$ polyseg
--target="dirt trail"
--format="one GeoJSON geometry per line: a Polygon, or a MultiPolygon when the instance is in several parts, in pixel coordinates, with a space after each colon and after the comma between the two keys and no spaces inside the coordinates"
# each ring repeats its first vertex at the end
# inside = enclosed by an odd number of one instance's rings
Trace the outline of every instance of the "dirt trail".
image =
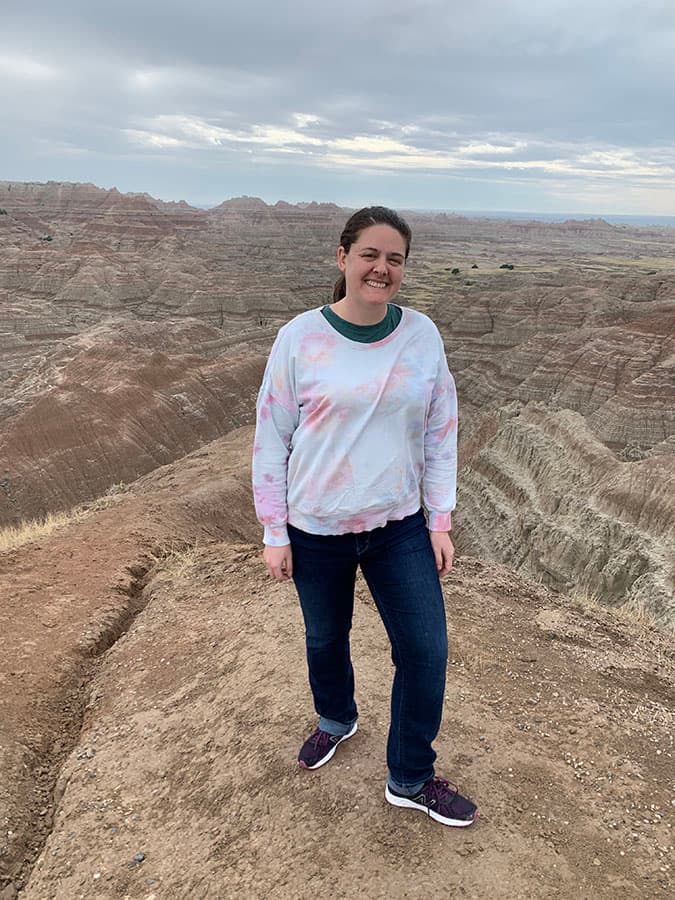
{"type": "Polygon", "coordinates": [[[291,586],[270,584],[259,562],[245,469],[251,434],[248,428],[138,482],[129,496],[49,540],[1,556],[4,628],[9,640],[0,667],[3,689],[0,860],[8,873],[3,899],[17,894],[9,875],[29,900],[96,898],[364,897],[665,898],[671,894],[673,644],[664,635],[623,624],[607,612],[584,611],[501,568],[464,557],[444,583],[449,619],[450,657],[445,714],[437,746],[440,774],[456,779],[481,808],[482,818],[470,830],[445,829],[417,813],[392,809],[383,800],[384,756],[392,667],[385,633],[366,591],[359,585],[353,644],[361,716],[359,733],[319,772],[304,772],[294,763],[299,743],[314,723],[305,672],[301,619],[291,586]],[[33,844],[42,850],[25,886],[17,853],[29,860],[33,844]],[[54,766],[59,772],[55,798],[29,789],[41,766],[47,771],[35,783],[48,792],[54,766]],[[91,656],[130,627],[97,661],[91,656]]]}

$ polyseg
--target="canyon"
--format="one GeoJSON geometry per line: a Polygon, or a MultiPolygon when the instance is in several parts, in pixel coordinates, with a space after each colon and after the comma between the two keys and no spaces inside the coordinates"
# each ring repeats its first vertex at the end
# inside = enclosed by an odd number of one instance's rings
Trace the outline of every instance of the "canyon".
{"type": "MultiPolygon", "coordinates": [[[[578,589],[608,604],[642,609],[662,625],[673,623],[673,515],[674,435],[675,232],[668,228],[631,228],[594,220],[549,224],[410,213],[414,243],[401,300],[431,315],[442,333],[461,403],[460,453],[462,465],[456,534],[460,550],[509,565],[558,589],[578,589]]],[[[278,327],[298,312],[326,302],[334,274],[334,250],[345,213],[333,204],[269,205],[255,198],[231,199],[208,211],[80,184],[0,184],[0,316],[0,525],[12,525],[98,497],[116,482],[128,482],[252,420],[255,396],[269,348],[278,327]]]]}
{"type": "Polygon", "coordinates": [[[17,535],[0,553],[0,621],[4,644],[0,673],[0,898],[263,896],[272,884],[283,897],[322,896],[402,896],[402,869],[423,870],[406,896],[431,897],[423,869],[429,852],[458,896],[488,892],[497,897],[667,896],[670,888],[667,770],[671,765],[675,556],[675,228],[614,226],[600,219],[551,224],[408,212],[414,243],[399,301],[431,315],[442,335],[460,400],[458,506],[452,521],[458,564],[443,585],[452,627],[447,710],[438,747],[484,799],[480,828],[451,845],[426,822],[380,816],[381,734],[387,719],[386,641],[363,585],[359,585],[355,655],[367,695],[360,750],[347,752],[321,782],[299,779],[294,767],[296,733],[309,723],[302,665],[302,628],[289,586],[269,584],[259,561],[260,532],[252,512],[249,464],[255,397],[277,328],[301,311],[327,302],[336,273],[335,249],[347,212],[332,204],[269,204],[247,196],[204,210],[85,184],[0,182],[0,534],[17,535]],[[344,832],[318,845],[317,834],[337,818],[344,832]],[[39,531],[46,516],[65,514],[53,534],[39,531]],[[336,894],[336,865],[345,879],[336,894]]]}

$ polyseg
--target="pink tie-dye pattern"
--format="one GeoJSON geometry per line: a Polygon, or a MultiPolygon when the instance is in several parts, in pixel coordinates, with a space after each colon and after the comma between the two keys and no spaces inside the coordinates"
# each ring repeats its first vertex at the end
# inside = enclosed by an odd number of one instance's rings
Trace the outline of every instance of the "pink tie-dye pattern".
{"type": "Polygon", "coordinates": [[[283,546],[288,544],[288,534],[286,526],[267,526],[267,532],[277,546],[283,546]]]}
{"type": "Polygon", "coordinates": [[[287,411],[293,412],[296,408],[297,402],[293,391],[289,384],[285,382],[278,374],[273,378],[272,391],[269,396],[269,402],[274,404],[287,411]]]}
{"type": "Polygon", "coordinates": [[[451,512],[443,513],[438,513],[431,511],[429,513],[428,526],[430,531],[447,532],[451,531],[452,527],[452,523],[451,512]]]}
{"type": "Polygon", "coordinates": [[[304,420],[304,425],[311,430],[317,430],[323,425],[330,416],[332,411],[332,405],[328,398],[323,397],[315,404],[309,410],[304,420]]]}
{"type": "Polygon", "coordinates": [[[275,493],[266,493],[263,489],[254,488],[254,498],[257,512],[261,523],[270,525],[279,524],[285,524],[287,515],[287,507],[285,501],[275,493]]]}
{"type": "Polygon", "coordinates": [[[258,419],[263,422],[270,418],[271,414],[271,401],[269,397],[265,397],[259,405],[258,410],[258,419]]]}
{"type": "Polygon", "coordinates": [[[353,473],[349,461],[345,459],[325,482],[325,487],[328,491],[337,492],[349,487],[353,484],[353,473]]]}
{"type": "Polygon", "coordinates": [[[342,519],[340,525],[343,530],[343,533],[362,533],[365,531],[372,530],[374,526],[370,522],[366,516],[361,515],[348,518],[342,519]]]}
{"type": "Polygon", "coordinates": [[[403,344],[386,339],[373,345],[355,345],[337,333],[325,332],[328,326],[317,311],[302,314],[282,329],[271,354],[258,402],[258,425],[254,455],[255,500],[258,517],[266,527],[265,542],[275,544],[288,542],[285,526],[288,518],[304,530],[322,534],[368,531],[418,509],[420,488],[433,530],[448,530],[454,505],[456,458],[456,404],[454,387],[437,330],[424,315],[404,309],[406,332],[403,344]],[[390,465],[399,439],[406,466],[390,465]],[[382,496],[379,504],[368,486],[376,485],[382,496]],[[348,401],[350,393],[363,398],[357,405],[348,401]],[[398,439],[392,423],[402,423],[398,439]],[[359,372],[368,372],[367,378],[354,379],[359,372]],[[381,347],[382,357],[371,351],[381,347]],[[368,513],[358,508],[367,503],[368,513]],[[292,472],[287,468],[292,456],[292,472]],[[354,472],[352,461],[360,467],[354,472]]]}
{"type": "Polygon", "coordinates": [[[381,403],[396,404],[404,400],[409,396],[411,388],[414,383],[414,371],[406,364],[397,362],[386,375],[376,380],[359,384],[353,389],[358,393],[374,401],[376,400],[381,403]]]}
{"type": "Polygon", "coordinates": [[[443,442],[457,427],[457,420],[454,418],[448,418],[440,428],[435,432],[434,437],[439,444],[443,442]]]}
{"type": "Polygon", "coordinates": [[[323,331],[313,331],[303,336],[300,345],[300,357],[304,360],[315,365],[327,365],[331,360],[333,355],[333,351],[337,343],[337,335],[328,334],[323,331]]]}

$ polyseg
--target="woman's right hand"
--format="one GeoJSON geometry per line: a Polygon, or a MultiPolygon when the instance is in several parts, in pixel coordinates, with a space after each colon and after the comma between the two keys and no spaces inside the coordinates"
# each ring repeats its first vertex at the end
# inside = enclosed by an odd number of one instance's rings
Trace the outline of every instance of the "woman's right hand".
{"type": "Polygon", "coordinates": [[[268,572],[276,581],[287,581],[291,579],[293,571],[291,544],[281,546],[273,546],[265,545],[263,553],[263,558],[268,572]]]}

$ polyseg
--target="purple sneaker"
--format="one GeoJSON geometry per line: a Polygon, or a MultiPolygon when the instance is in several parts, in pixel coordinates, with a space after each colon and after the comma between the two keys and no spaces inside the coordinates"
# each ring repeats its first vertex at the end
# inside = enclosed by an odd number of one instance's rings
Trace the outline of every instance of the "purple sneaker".
{"type": "Polygon", "coordinates": [[[399,793],[387,785],[385,792],[385,797],[388,802],[397,807],[421,810],[437,821],[447,826],[465,827],[471,825],[479,815],[476,805],[466,798],[459,794],[457,786],[438,778],[432,778],[426,782],[420,792],[414,796],[407,796],[399,793]]]}
{"type": "Polygon", "coordinates": [[[299,766],[305,769],[317,769],[329,761],[336,751],[338,744],[350,737],[358,730],[356,721],[348,732],[343,735],[332,735],[318,728],[313,733],[303,744],[298,757],[299,766]]]}

